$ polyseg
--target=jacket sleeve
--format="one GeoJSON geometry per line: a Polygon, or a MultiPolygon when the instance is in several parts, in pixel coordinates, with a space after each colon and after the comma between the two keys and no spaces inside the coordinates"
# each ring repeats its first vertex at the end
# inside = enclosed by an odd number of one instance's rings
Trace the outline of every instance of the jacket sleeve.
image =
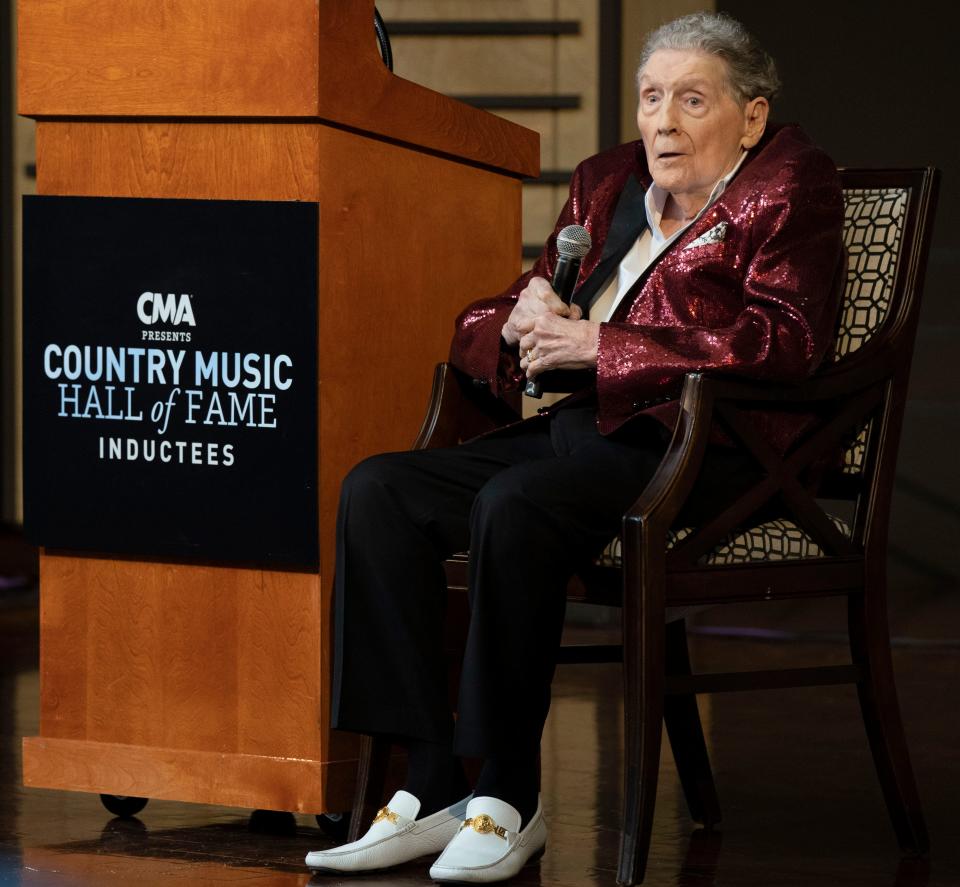
{"type": "Polygon", "coordinates": [[[834,164],[819,151],[784,165],[767,185],[753,196],[744,210],[750,218],[746,265],[742,283],[742,308],[727,326],[647,326],[625,323],[601,323],[598,347],[598,394],[601,410],[623,418],[678,391],[684,374],[694,371],[716,371],[778,381],[796,381],[805,378],[820,364],[832,339],[843,266],[842,230],[843,218],[842,194],[834,164]]]}
{"type": "Polygon", "coordinates": [[[523,274],[503,293],[471,304],[457,317],[450,355],[450,362],[474,378],[485,380],[495,394],[515,389],[525,383],[525,377],[520,367],[518,346],[507,346],[501,335],[501,331],[516,303],[519,295],[533,277],[542,277],[551,281],[558,255],[555,239],[560,231],[569,224],[582,223],[575,215],[575,208],[581,208],[582,164],[576,168],[571,180],[569,196],[541,253],[530,270],[523,274]]]}

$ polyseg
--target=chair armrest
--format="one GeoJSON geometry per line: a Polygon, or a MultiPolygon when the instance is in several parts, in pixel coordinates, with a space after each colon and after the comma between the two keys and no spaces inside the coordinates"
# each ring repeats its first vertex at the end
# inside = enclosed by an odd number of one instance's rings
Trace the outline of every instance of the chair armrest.
{"type": "Polygon", "coordinates": [[[652,479],[624,516],[624,530],[630,524],[656,525],[656,529],[664,535],[688,496],[698,474],[708,442],[713,413],[714,393],[707,378],[699,373],[690,373],[685,376],[679,401],[680,411],[669,445],[652,479]]]}
{"type": "Polygon", "coordinates": [[[716,414],[727,403],[758,408],[796,406],[826,401],[872,402],[880,398],[877,388],[890,377],[890,365],[884,353],[874,353],[868,359],[825,368],[810,378],[796,384],[784,384],[691,373],[686,375],[679,400],[680,412],[668,449],[649,484],[624,516],[625,528],[628,523],[646,524],[665,534],[687,499],[699,472],[716,414]]]}
{"type": "Polygon", "coordinates": [[[518,420],[522,417],[505,401],[492,394],[487,386],[474,380],[447,362],[436,364],[430,398],[420,431],[413,445],[412,449],[422,449],[450,446],[518,420]]]}
{"type": "Polygon", "coordinates": [[[706,376],[696,373],[686,375],[685,382],[692,376],[700,376],[699,385],[716,400],[771,406],[790,404],[814,403],[818,401],[849,397],[867,389],[890,375],[892,355],[876,350],[860,359],[847,360],[841,365],[828,365],[809,378],[797,383],[776,383],[725,376],[706,376]]]}

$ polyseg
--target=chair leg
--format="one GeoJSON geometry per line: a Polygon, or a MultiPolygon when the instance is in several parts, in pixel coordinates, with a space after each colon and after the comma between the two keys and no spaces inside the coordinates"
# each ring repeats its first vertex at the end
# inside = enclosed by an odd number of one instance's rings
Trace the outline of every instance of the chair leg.
{"type": "MultiPolygon", "coordinates": [[[[624,652],[624,804],[617,881],[617,885],[635,885],[643,882],[648,858],[657,788],[664,706],[664,666],[665,630],[662,584],[650,595],[644,586],[643,600],[634,600],[641,595],[626,593],[623,614],[624,652]]],[[[627,579],[625,585],[631,592],[641,583],[627,579]]]]}
{"type": "Polygon", "coordinates": [[[857,686],[866,731],[884,797],[902,851],[923,854],[929,849],[929,840],[902,723],[895,685],[885,598],[885,582],[883,578],[871,583],[868,576],[866,592],[860,595],[851,595],[848,600],[848,619],[853,662],[863,667],[864,673],[857,686]]]}
{"type": "MultiPolygon", "coordinates": [[[[664,702],[664,718],[678,773],[692,819],[709,829],[721,821],[720,806],[715,787],[695,694],[666,695],[664,702]]],[[[691,671],[685,619],[666,624],[666,671],[668,675],[690,675],[691,671]]]]}
{"type": "Polygon", "coordinates": [[[357,840],[366,826],[370,824],[381,806],[392,744],[382,737],[362,736],[360,745],[357,775],[353,806],[347,839],[350,842],[357,840]]]}

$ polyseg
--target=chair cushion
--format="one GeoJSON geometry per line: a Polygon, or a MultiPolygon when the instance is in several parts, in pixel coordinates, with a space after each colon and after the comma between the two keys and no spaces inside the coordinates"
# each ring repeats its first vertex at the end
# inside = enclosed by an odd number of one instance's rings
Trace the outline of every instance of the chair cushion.
{"type": "MultiPolygon", "coordinates": [[[[786,518],[770,519],[748,529],[734,531],[718,546],[699,559],[699,563],[706,565],[715,565],[814,558],[823,557],[824,553],[818,544],[794,522],[786,518]]],[[[621,540],[618,536],[607,547],[597,561],[601,566],[620,567],[622,563],[621,550],[621,540]]],[[[667,549],[672,548],[695,531],[693,527],[670,530],[667,539],[667,549]]],[[[849,525],[838,517],[831,516],[831,521],[848,538],[851,531],[849,525]]]]}
{"type": "Polygon", "coordinates": [[[906,213],[910,195],[909,188],[884,188],[880,189],[844,189],[845,212],[844,241],[848,264],[846,282],[832,357],[837,362],[864,346],[882,327],[888,316],[901,250],[906,213]]]}

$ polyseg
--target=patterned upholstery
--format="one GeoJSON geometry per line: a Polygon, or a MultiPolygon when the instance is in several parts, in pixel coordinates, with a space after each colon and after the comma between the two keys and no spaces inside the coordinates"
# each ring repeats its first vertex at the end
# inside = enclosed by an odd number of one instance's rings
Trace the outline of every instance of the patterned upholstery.
{"type": "MultiPolygon", "coordinates": [[[[849,189],[844,192],[845,211],[844,242],[848,257],[847,279],[832,359],[836,362],[860,349],[883,324],[887,315],[899,257],[909,189],[849,189]]],[[[867,422],[847,445],[843,459],[843,473],[853,475],[862,471],[870,427],[867,422]]]]}
{"type": "MultiPolygon", "coordinates": [[[[886,320],[898,265],[909,190],[901,189],[848,189],[844,191],[845,214],[844,243],[848,258],[847,276],[832,361],[837,362],[863,347],[886,320]]],[[[703,565],[717,565],[823,557],[823,553],[818,544],[789,519],[775,519],[730,534],[725,541],[698,560],[703,565]]],[[[858,475],[862,470],[871,426],[868,421],[848,443],[844,453],[843,472],[858,475]]],[[[597,561],[600,566],[621,566],[621,541],[619,537],[610,543],[597,561]]],[[[682,528],[668,534],[667,548],[672,548],[693,532],[693,528],[682,528]]],[[[838,517],[830,518],[845,536],[850,537],[850,527],[838,517]]]]}
{"type": "MultiPolygon", "coordinates": [[[[822,557],[823,553],[819,545],[793,522],[787,519],[772,519],[746,530],[733,532],[718,546],[698,560],[700,564],[714,565],[801,559],[822,557]]],[[[606,548],[596,563],[602,566],[621,567],[621,540],[618,536],[606,548]]],[[[693,528],[682,528],[677,530],[671,530],[667,538],[667,549],[672,548],[693,532],[693,528]]],[[[832,523],[848,538],[851,528],[840,518],[831,516],[832,523]]]]}
{"type": "MultiPolygon", "coordinates": [[[[898,265],[909,190],[902,189],[848,189],[844,191],[845,214],[844,243],[848,258],[847,276],[832,361],[837,362],[863,347],[886,320],[898,265]]],[[[823,557],[823,553],[818,544],[789,519],[775,519],[730,534],[725,541],[698,560],[703,565],[717,565],[823,557]]],[[[862,470],[871,426],[868,421],[848,443],[844,453],[843,472],[858,475],[862,470]]],[[[621,541],[619,537],[611,542],[597,561],[600,566],[620,567],[621,563],[621,541]]],[[[682,528],[668,534],[667,548],[672,548],[693,532],[693,528],[682,528]]],[[[850,537],[850,527],[838,517],[830,518],[844,535],[850,537]]]]}
{"type": "Polygon", "coordinates": [[[899,257],[909,189],[855,190],[844,191],[845,212],[844,241],[848,256],[848,272],[833,358],[836,362],[862,347],[881,326],[887,315],[899,257]]]}
{"type": "Polygon", "coordinates": [[[860,430],[859,434],[849,443],[843,454],[843,460],[842,473],[850,475],[861,474],[866,453],[867,442],[871,428],[871,422],[867,422],[860,430]]]}
{"type": "MultiPolygon", "coordinates": [[[[898,263],[909,189],[849,189],[844,192],[845,211],[844,242],[848,257],[847,279],[832,359],[836,362],[860,349],[882,325],[886,318],[898,263]]],[[[846,445],[843,458],[843,473],[853,475],[861,473],[871,427],[868,421],[846,445]]]]}

